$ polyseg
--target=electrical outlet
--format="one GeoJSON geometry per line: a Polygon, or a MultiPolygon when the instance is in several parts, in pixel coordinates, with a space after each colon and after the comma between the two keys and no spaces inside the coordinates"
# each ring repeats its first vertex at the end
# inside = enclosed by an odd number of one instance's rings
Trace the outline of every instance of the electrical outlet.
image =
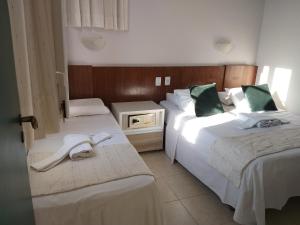
{"type": "Polygon", "coordinates": [[[164,81],[165,86],[170,86],[171,81],[171,77],[170,76],[166,76],[164,79],[165,83],[164,81]]]}
{"type": "Polygon", "coordinates": [[[156,77],[155,82],[155,86],[161,86],[161,77],[156,77]]]}

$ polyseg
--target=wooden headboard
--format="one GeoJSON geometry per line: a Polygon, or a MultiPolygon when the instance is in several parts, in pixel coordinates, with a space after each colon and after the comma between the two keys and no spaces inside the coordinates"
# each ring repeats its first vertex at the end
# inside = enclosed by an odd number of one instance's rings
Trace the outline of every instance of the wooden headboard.
{"type": "Polygon", "coordinates": [[[98,67],[82,65],[69,65],[69,89],[70,99],[87,98],[98,97],[102,99],[106,105],[110,106],[111,102],[134,101],[152,100],[156,102],[164,100],[167,92],[173,92],[174,89],[186,88],[192,85],[199,84],[206,84],[215,82],[219,91],[224,90],[225,87],[235,87],[245,85],[254,84],[257,70],[257,66],[238,66],[234,65],[226,66],[216,66],[160,67],[98,67]],[[164,86],[164,77],[171,76],[171,86],[164,86]],[[155,77],[162,77],[162,85],[157,87],[155,85],[155,77]]]}

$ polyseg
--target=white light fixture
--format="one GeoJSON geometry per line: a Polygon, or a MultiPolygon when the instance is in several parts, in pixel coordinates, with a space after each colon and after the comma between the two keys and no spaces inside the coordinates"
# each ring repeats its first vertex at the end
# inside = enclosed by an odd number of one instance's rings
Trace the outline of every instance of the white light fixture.
{"type": "Polygon", "coordinates": [[[97,51],[101,50],[105,47],[106,43],[104,39],[101,35],[95,35],[91,36],[88,35],[81,37],[81,42],[85,48],[86,48],[93,51],[97,51]]]}
{"type": "Polygon", "coordinates": [[[227,39],[220,39],[216,41],[214,45],[216,50],[224,54],[228,54],[232,51],[234,47],[231,41],[227,39]]]}

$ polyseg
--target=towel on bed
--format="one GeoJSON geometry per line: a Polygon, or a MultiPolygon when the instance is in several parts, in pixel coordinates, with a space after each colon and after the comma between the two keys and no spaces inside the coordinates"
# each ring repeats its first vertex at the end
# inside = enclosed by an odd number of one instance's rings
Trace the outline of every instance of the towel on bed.
{"type": "Polygon", "coordinates": [[[108,133],[104,132],[100,132],[102,133],[99,133],[91,135],[90,136],[91,141],[92,145],[96,145],[109,139],[112,138],[112,135],[108,133]]]}
{"type": "Polygon", "coordinates": [[[66,135],[64,139],[64,145],[56,152],[49,157],[41,161],[37,162],[31,164],[31,168],[33,168],[33,169],[41,172],[46,171],[54,167],[58,164],[69,154],[71,150],[83,144],[89,144],[91,141],[89,137],[90,136],[78,134],[69,134],[71,135],[66,135]]]}
{"type": "Polygon", "coordinates": [[[56,166],[69,155],[70,159],[75,160],[92,157],[95,153],[92,146],[99,144],[99,143],[109,139],[112,137],[109,133],[103,132],[92,135],[76,134],[69,134],[64,137],[64,145],[55,153],[49,157],[41,161],[31,164],[31,168],[40,172],[46,171],[56,166]]]}
{"type": "MultiPolygon", "coordinates": [[[[67,160],[63,161],[60,165],[44,173],[40,173],[34,170],[29,170],[29,174],[31,191],[32,197],[60,193],[70,191],[89,186],[141,175],[145,175],[154,176],[145,163],[141,158],[134,147],[130,143],[125,144],[116,144],[100,146],[95,147],[96,156],[83,160],[75,161],[67,160]]],[[[50,152],[29,152],[28,159],[28,163],[30,164],[43,158],[47,158],[50,152]]]]}
{"type": "MultiPolygon", "coordinates": [[[[92,146],[96,146],[96,145],[109,139],[112,138],[111,134],[104,132],[100,132],[102,133],[93,134],[89,136],[91,143],[92,144],[86,143],[85,143],[74,148],[70,151],[69,156],[71,160],[78,160],[86,158],[93,157],[95,154],[95,152],[92,146]]],[[[69,137],[65,137],[65,141],[69,137]]]]}
{"type": "Polygon", "coordinates": [[[71,160],[78,160],[91,157],[95,155],[93,148],[90,143],[84,143],[74,148],[70,151],[69,156],[71,160]]]}

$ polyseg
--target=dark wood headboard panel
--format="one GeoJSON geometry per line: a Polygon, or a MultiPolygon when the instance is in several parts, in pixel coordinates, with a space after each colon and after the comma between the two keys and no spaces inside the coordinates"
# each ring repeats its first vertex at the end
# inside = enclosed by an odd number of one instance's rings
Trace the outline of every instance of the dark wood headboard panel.
{"type": "Polygon", "coordinates": [[[239,65],[227,65],[225,68],[224,88],[230,88],[239,87],[242,85],[251,85],[255,84],[258,67],[257,66],[239,65]]]}
{"type": "MultiPolygon", "coordinates": [[[[227,70],[227,81],[225,81],[225,66],[200,66],[178,67],[99,67],[76,65],[69,65],[69,89],[70,99],[85,98],[98,97],[102,99],[106,105],[110,105],[111,102],[152,100],[156,102],[164,100],[167,92],[171,92],[175,89],[186,88],[192,85],[199,84],[216,83],[219,91],[223,90],[225,84],[229,86],[235,85],[235,83],[231,84],[231,81],[236,82],[236,79],[231,77],[230,71],[227,70]],[[162,77],[162,85],[158,87],[155,86],[155,77],[158,76],[162,77]],[[169,76],[171,77],[171,86],[164,86],[164,77],[169,76]]],[[[236,76],[236,72],[233,74],[236,76]]]]}

